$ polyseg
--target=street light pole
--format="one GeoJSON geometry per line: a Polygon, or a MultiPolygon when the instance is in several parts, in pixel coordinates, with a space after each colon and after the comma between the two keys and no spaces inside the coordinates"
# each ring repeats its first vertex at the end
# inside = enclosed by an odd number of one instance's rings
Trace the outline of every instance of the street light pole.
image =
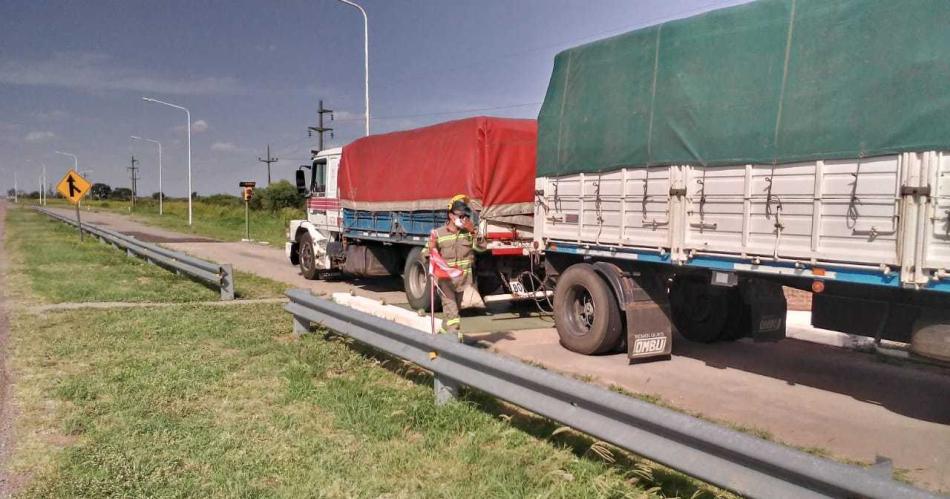
{"type": "Polygon", "coordinates": [[[67,156],[72,158],[74,163],[74,168],[77,172],[78,174],[78,158],[76,155],[69,153],[59,151],[55,151],[56,154],[61,154],[59,155],[67,156]]]}
{"type": "Polygon", "coordinates": [[[193,221],[192,200],[193,196],[192,185],[191,149],[191,124],[190,111],[184,107],[148,97],[143,97],[142,99],[147,102],[151,102],[164,105],[182,110],[186,112],[187,126],[187,154],[188,176],[188,225],[191,226],[193,221]]]}
{"type": "Polygon", "coordinates": [[[361,6],[350,0],[338,0],[341,2],[354,7],[359,10],[363,17],[364,21],[364,80],[365,118],[365,134],[367,137],[370,133],[370,109],[369,86],[369,58],[368,35],[368,18],[366,12],[361,6]]]}
{"type": "Polygon", "coordinates": [[[133,140],[137,140],[155,143],[158,147],[159,173],[159,214],[163,216],[163,182],[162,149],[161,143],[157,140],[139,137],[137,136],[129,136],[133,140]]]}

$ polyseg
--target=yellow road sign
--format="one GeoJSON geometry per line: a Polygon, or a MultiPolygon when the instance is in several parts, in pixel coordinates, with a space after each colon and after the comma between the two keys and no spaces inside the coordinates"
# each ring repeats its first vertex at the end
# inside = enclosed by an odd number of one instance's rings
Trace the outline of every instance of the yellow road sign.
{"type": "Polygon", "coordinates": [[[57,191],[65,198],[74,204],[79,202],[91,188],[91,184],[74,170],[70,169],[63,178],[57,185],[57,191]]]}

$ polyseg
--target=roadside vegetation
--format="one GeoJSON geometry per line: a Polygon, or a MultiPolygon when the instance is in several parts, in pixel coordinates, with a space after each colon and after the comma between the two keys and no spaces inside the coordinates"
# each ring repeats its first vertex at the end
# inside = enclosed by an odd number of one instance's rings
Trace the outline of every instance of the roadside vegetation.
{"type": "MultiPolygon", "coordinates": [[[[28,209],[8,209],[7,240],[8,248],[15,256],[14,266],[26,273],[34,296],[45,303],[106,301],[129,302],[193,302],[219,299],[217,291],[136,258],[130,258],[122,251],[101,243],[87,234],[84,242],[80,242],[77,231],[73,228],[28,209]]],[[[281,296],[286,286],[245,273],[235,273],[236,293],[238,298],[261,298],[281,296]]]]}
{"type": "Polygon", "coordinates": [[[11,281],[16,301],[11,328],[11,358],[16,376],[15,397],[19,412],[13,470],[25,477],[22,497],[184,496],[481,497],[713,497],[716,493],[680,475],[632,458],[608,446],[474,392],[457,402],[435,407],[429,374],[397,360],[383,357],[337,337],[316,334],[297,339],[292,335],[290,319],[280,304],[242,304],[218,306],[185,303],[136,309],[88,309],[33,313],[23,302],[112,299],[118,288],[149,301],[177,302],[207,299],[199,285],[137,261],[96,242],[78,243],[75,233],[24,209],[9,210],[6,244],[16,262],[11,281]],[[60,294],[43,264],[56,259],[72,259],[81,254],[81,264],[64,272],[95,275],[86,269],[109,269],[102,276],[79,281],[74,290],[60,294]],[[180,283],[140,278],[152,271],[163,272],[180,283]],[[53,227],[51,236],[29,236],[53,227]]]}
{"type": "MultiPolygon", "coordinates": [[[[245,213],[244,202],[240,197],[223,194],[196,197],[193,201],[193,226],[188,226],[187,198],[166,198],[164,202],[164,215],[159,216],[158,211],[159,206],[157,193],[149,197],[137,198],[133,211],[127,194],[122,191],[119,196],[103,195],[83,199],[84,208],[128,214],[135,219],[151,225],[181,232],[228,241],[236,241],[245,237],[245,213]]],[[[266,188],[257,189],[249,205],[250,233],[251,239],[265,242],[281,248],[286,238],[286,232],[290,220],[305,218],[304,199],[296,193],[296,188],[287,181],[279,181],[266,188]]],[[[60,206],[67,204],[64,200],[50,198],[48,203],[60,206]]]]}

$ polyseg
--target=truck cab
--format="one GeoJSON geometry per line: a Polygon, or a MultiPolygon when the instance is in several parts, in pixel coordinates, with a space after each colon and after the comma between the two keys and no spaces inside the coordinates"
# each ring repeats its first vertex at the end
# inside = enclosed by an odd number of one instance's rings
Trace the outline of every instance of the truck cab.
{"type": "Polygon", "coordinates": [[[334,270],[329,251],[331,244],[341,244],[341,231],[342,217],[337,182],[337,178],[342,149],[338,147],[320,151],[314,150],[312,164],[302,165],[296,172],[297,191],[306,196],[306,220],[291,220],[287,233],[288,239],[285,245],[285,254],[294,265],[300,265],[302,274],[309,279],[314,279],[334,270]]]}

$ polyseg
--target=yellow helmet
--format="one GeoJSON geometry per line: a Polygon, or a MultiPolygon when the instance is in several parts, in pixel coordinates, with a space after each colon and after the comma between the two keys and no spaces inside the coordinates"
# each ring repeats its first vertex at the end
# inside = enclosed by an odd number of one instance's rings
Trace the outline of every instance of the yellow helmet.
{"type": "Polygon", "coordinates": [[[453,197],[450,200],[447,207],[450,211],[456,202],[460,201],[466,205],[469,203],[469,197],[464,194],[458,194],[453,197]]]}
{"type": "Polygon", "coordinates": [[[460,194],[453,197],[448,204],[448,209],[450,212],[455,211],[459,211],[471,216],[472,212],[468,204],[469,200],[468,195],[460,194]]]}

